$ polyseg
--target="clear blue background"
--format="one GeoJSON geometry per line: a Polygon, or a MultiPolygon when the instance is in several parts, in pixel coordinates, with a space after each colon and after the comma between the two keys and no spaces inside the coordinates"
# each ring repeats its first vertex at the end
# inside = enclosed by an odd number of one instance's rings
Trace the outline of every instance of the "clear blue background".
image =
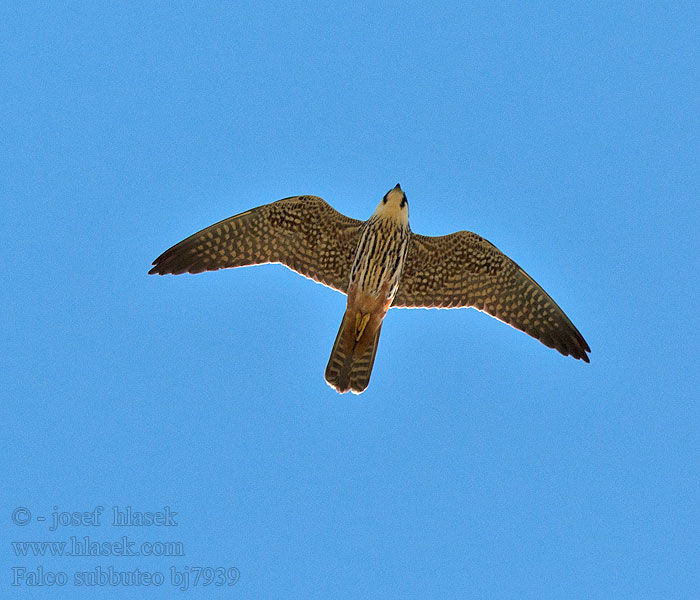
{"type": "Polygon", "coordinates": [[[2,597],[176,597],[168,576],[169,566],[236,566],[242,577],[232,590],[198,587],[183,594],[191,598],[696,598],[700,592],[700,410],[698,404],[698,239],[700,175],[700,10],[696,2],[650,3],[276,3],[255,1],[207,3],[3,3],[0,9],[0,231],[4,259],[0,285],[2,474],[2,597]],[[465,228],[483,235],[522,265],[561,305],[593,347],[590,366],[563,356],[478,311],[391,311],[387,316],[369,390],[361,396],[339,396],[324,383],[323,372],[344,308],[345,297],[276,265],[177,277],[146,276],[151,261],[169,246],[217,220],[285,196],[316,193],[349,216],[365,220],[397,180],[409,195],[412,230],[434,236],[465,228]],[[16,557],[10,541],[66,541],[72,535],[116,541],[125,530],[112,527],[13,525],[10,516],[18,505],[50,518],[52,511],[88,511],[99,505],[178,511],[178,527],[132,529],[126,533],[135,541],[182,541],[185,557],[16,557]],[[67,572],[105,567],[165,572],[166,584],[152,589],[11,586],[11,566],[67,572]]]}

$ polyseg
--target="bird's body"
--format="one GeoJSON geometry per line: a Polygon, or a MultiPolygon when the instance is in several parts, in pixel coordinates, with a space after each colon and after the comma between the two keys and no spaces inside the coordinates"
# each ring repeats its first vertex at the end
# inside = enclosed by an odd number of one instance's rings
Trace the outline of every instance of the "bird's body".
{"type": "Polygon", "coordinates": [[[588,362],[590,348],[576,328],[546,292],[515,263],[479,235],[464,231],[440,237],[426,237],[410,232],[406,196],[398,185],[386,194],[371,217],[365,222],[345,217],[316,196],[291,197],[247,211],[206,228],[169,249],[154,261],[150,274],[191,273],[248,265],[277,262],[347,295],[347,306],[326,370],[326,381],[338,391],[361,393],[368,385],[384,317],[390,307],[449,308],[467,306],[475,307],[521,330],[562,353],[588,362]]]}
{"type": "Polygon", "coordinates": [[[410,229],[408,223],[408,207],[403,193],[398,186],[385,196],[370,219],[362,226],[349,275],[347,307],[325,373],[326,381],[340,393],[352,390],[359,393],[367,387],[373,365],[383,320],[397,292],[410,238],[410,229]]]}

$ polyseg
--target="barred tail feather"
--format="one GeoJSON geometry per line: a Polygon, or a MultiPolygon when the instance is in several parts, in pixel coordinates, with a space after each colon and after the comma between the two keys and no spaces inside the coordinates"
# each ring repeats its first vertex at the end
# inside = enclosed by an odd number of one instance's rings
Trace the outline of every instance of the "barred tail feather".
{"type": "MultiPolygon", "coordinates": [[[[381,330],[381,321],[369,344],[354,341],[355,327],[355,320],[346,312],[338,332],[325,373],[325,378],[328,384],[340,393],[351,391],[358,394],[364,391],[368,386],[375,358],[381,330]]],[[[363,333],[366,337],[372,336],[372,332],[368,330],[363,333]]]]}

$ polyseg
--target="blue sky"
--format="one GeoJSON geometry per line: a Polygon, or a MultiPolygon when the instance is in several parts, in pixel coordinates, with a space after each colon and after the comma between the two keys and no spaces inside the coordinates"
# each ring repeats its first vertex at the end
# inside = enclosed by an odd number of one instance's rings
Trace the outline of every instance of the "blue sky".
{"type": "Polygon", "coordinates": [[[0,188],[5,265],[0,288],[2,463],[2,597],[174,597],[171,569],[235,567],[241,579],[229,590],[193,583],[186,597],[291,598],[695,598],[700,584],[700,454],[697,341],[700,108],[700,11],[695,3],[347,3],[255,3],[5,3],[0,9],[0,188]],[[412,230],[431,236],[469,229],[489,239],[530,273],[564,309],[592,346],[590,366],[563,356],[478,311],[389,311],[369,388],[363,395],[338,396],[322,376],[346,299],[277,265],[172,277],[146,276],[151,262],[161,251],[209,224],[254,206],[295,194],[319,194],[346,215],[365,220],[385,192],[399,181],[409,196],[412,230]],[[19,556],[22,542],[119,541],[125,534],[132,543],[180,542],[180,556],[89,556],[19,556]],[[162,586],[81,588],[74,574],[109,569],[164,574],[162,586]],[[110,524],[113,506],[142,512],[177,511],[177,525],[123,528],[110,524]],[[49,527],[53,513],[92,513],[104,506],[101,523],[49,527]],[[32,589],[26,579],[39,570],[66,574],[67,584],[32,589]]]}

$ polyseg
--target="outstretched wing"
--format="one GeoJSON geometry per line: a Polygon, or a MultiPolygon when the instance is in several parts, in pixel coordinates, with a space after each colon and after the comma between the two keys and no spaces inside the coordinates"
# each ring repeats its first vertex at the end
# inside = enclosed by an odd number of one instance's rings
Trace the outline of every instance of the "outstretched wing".
{"type": "Polygon", "coordinates": [[[266,263],[280,263],[305,276],[346,294],[350,269],[360,227],[362,222],[345,216],[335,210],[321,198],[313,196],[296,196],[258,207],[221,221],[189,237],[166,251],[154,261],[149,274],[171,274],[192,273],[266,263]]]}
{"type": "Polygon", "coordinates": [[[462,231],[445,236],[431,237],[412,234],[399,288],[391,306],[409,308],[441,308],[474,307],[526,333],[563,354],[589,362],[587,354],[590,348],[580,333],[561,309],[543,289],[521,268],[489,242],[474,233],[462,231]]]}

